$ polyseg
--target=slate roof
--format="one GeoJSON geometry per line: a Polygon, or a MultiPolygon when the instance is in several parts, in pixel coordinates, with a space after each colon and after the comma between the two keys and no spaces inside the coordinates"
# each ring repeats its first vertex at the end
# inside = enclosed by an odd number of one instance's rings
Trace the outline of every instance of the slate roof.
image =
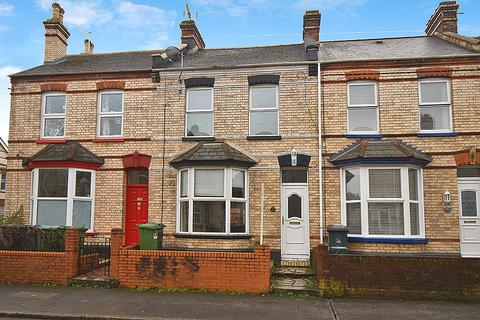
{"type": "Polygon", "coordinates": [[[65,142],[67,143],[55,144],[50,144],[41,150],[31,157],[27,158],[23,160],[23,165],[26,165],[31,162],[58,161],[74,161],[86,163],[90,163],[103,164],[105,159],[96,155],[78,142],[65,142]]]}
{"type": "MultiPolygon", "coordinates": [[[[398,59],[407,58],[449,57],[463,55],[475,55],[480,56],[480,54],[455,45],[435,37],[419,36],[415,37],[354,40],[320,42],[319,59],[331,62],[346,60],[398,59]]],[[[14,74],[13,77],[24,76],[56,75],[90,73],[102,73],[126,71],[150,71],[152,67],[152,54],[159,54],[165,50],[160,50],[68,55],[54,62],[14,74]]],[[[206,49],[184,55],[184,67],[225,67],[237,65],[242,65],[287,62],[301,62],[305,61],[304,43],[283,45],[250,47],[206,49]]],[[[163,67],[166,68],[175,68],[181,66],[178,60],[163,67]]]]}
{"type": "Polygon", "coordinates": [[[201,142],[189,150],[175,157],[170,163],[173,167],[177,168],[189,165],[238,165],[244,167],[250,167],[256,164],[256,160],[247,155],[228,144],[224,142],[201,142]]]}
{"type": "Polygon", "coordinates": [[[363,139],[355,142],[345,149],[330,157],[329,161],[338,166],[345,166],[345,165],[369,163],[380,164],[396,163],[415,164],[420,166],[424,166],[433,160],[431,156],[427,155],[414,147],[400,140],[394,139],[382,139],[378,140],[368,139],[363,139]]]}

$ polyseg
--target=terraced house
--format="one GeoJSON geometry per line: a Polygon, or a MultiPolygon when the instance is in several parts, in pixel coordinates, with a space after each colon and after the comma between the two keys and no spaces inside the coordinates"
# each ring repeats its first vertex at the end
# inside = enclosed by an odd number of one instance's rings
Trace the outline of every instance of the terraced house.
{"type": "Polygon", "coordinates": [[[457,3],[442,2],[427,23],[426,36],[320,42],[320,12],[313,10],[303,16],[303,43],[257,47],[208,49],[193,19],[181,22],[181,45],[153,51],[94,53],[93,42],[85,39],[85,52],[67,55],[68,30],[63,23],[63,8],[54,3],[52,17],[45,21],[45,64],[13,75],[6,211],[12,211],[23,205],[26,209],[26,224],[85,226],[91,233],[108,234],[112,228],[124,228],[124,244],[138,243],[137,224],[148,221],[165,223],[164,245],[173,247],[238,249],[251,247],[258,242],[269,245],[273,253],[285,260],[309,261],[311,248],[325,241],[327,225],[342,224],[349,227],[349,249],[362,252],[437,253],[480,257],[480,156],[478,152],[480,89],[480,40],[457,34],[457,3]]]}

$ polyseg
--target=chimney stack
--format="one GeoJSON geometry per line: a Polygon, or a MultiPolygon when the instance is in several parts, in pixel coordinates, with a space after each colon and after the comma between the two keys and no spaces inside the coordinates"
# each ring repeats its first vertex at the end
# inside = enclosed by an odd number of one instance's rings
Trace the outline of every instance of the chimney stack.
{"type": "Polygon", "coordinates": [[[444,1],[446,2],[441,2],[427,23],[425,31],[428,36],[434,36],[437,32],[442,34],[446,32],[458,33],[457,26],[458,17],[457,19],[457,13],[459,6],[456,1],[444,1]]]}
{"type": "Polygon", "coordinates": [[[66,56],[67,47],[68,45],[67,41],[70,35],[67,29],[63,24],[64,10],[58,3],[52,3],[52,17],[48,19],[43,22],[45,29],[45,41],[44,62],[46,63],[51,62],[62,57],[66,56]]]}
{"type": "Polygon", "coordinates": [[[94,50],[94,43],[89,39],[85,39],[84,42],[84,54],[93,54],[94,50]]]}
{"type": "Polygon", "coordinates": [[[191,20],[185,20],[180,23],[181,37],[181,43],[187,45],[187,52],[195,52],[201,49],[205,49],[205,43],[195,23],[195,21],[190,19],[191,20]]]}
{"type": "Polygon", "coordinates": [[[320,27],[321,15],[319,10],[309,10],[305,12],[303,19],[303,39],[306,46],[315,45],[319,40],[320,27]]]}

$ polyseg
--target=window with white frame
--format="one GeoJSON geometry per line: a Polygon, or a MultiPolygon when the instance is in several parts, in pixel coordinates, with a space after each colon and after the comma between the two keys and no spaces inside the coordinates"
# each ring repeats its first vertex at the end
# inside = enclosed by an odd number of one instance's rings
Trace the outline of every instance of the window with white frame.
{"type": "Polygon", "coordinates": [[[33,224],[47,226],[69,226],[84,227],[90,230],[93,228],[93,208],[95,177],[95,172],[91,170],[70,168],[39,168],[32,171],[32,212],[33,224]]]}
{"type": "Polygon", "coordinates": [[[195,88],[189,88],[187,91],[186,123],[186,136],[205,137],[213,137],[213,118],[214,114],[213,109],[213,88],[197,87],[195,88]]]}
{"type": "Polygon", "coordinates": [[[250,122],[249,134],[253,136],[273,136],[279,134],[279,122],[278,99],[278,85],[255,85],[250,87],[250,115],[249,124],[250,122]]]}
{"type": "Polygon", "coordinates": [[[450,83],[448,79],[432,78],[430,79],[424,79],[419,81],[419,94],[420,116],[420,128],[421,132],[452,132],[451,107],[450,83]]]}
{"type": "Polygon", "coordinates": [[[387,237],[424,237],[423,216],[422,185],[421,170],[413,167],[353,167],[342,170],[342,223],[349,227],[349,235],[356,236],[387,237]]]}
{"type": "Polygon", "coordinates": [[[98,137],[123,137],[123,114],[124,106],[123,95],[123,91],[113,90],[106,90],[99,93],[98,126],[97,124],[98,129],[97,134],[98,137]]]}
{"type": "Polygon", "coordinates": [[[378,86],[377,82],[367,81],[354,81],[347,84],[348,116],[348,132],[354,134],[374,134],[379,132],[379,127],[378,122],[379,117],[378,112],[378,86]]]}
{"type": "Polygon", "coordinates": [[[59,92],[50,92],[43,95],[42,121],[41,130],[41,134],[42,138],[64,138],[65,134],[66,103],[66,94],[59,92]]]}
{"type": "Polygon", "coordinates": [[[6,190],[6,173],[1,173],[0,176],[0,192],[5,192],[6,190]]]}
{"type": "Polygon", "coordinates": [[[177,213],[177,232],[181,233],[198,234],[248,234],[248,207],[247,170],[232,168],[189,168],[178,171],[177,213]]]}

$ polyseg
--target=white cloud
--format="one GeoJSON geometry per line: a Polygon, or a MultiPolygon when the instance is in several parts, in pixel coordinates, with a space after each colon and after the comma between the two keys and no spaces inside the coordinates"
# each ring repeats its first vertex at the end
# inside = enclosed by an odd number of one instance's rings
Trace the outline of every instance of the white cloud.
{"type": "MultiPolygon", "coordinates": [[[[65,9],[64,21],[66,25],[77,27],[81,27],[91,25],[103,24],[106,23],[112,19],[112,14],[107,9],[103,8],[102,1],[98,0],[91,0],[87,1],[83,0],[59,0],[60,5],[65,9]]],[[[52,0],[35,0],[38,6],[45,11],[51,11],[52,0]]]]}
{"type": "Polygon", "coordinates": [[[0,16],[7,16],[12,15],[14,11],[14,7],[10,4],[6,2],[0,2],[0,16]]]}
{"type": "Polygon", "coordinates": [[[146,27],[161,27],[165,28],[173,25],[176,13],[172,11],[167,11],[155,6],[139,4],[136,4],[130,1],[122,1],[115,6],[115,21],[114,23],[120,26],[134,29],[138,29],[146,27]]]}
{"type": "MultiPolygon", "coordinates": [[[[237,3],[236,1],[230,0],[194,0],[194,3],[206,9],[208,14],[214,15],[219,14],[223,14],[225,13],[231,16],[236,17],[243,17],[247,15],[249,11],[251,6],[249,5],[248,1],[244,4],[237,3]]],[[[192,9],[194,15],[197,11],[193,7],[192,9]]],[[[260,0],[255,1],[259,1],[264,2],[260,0]]]]}
{"type": "Polygon", "coordinates": [[[10,84],[10,80],[8,75],[18,72],[21,70],[19,67],[6,65],[6,66],[0,67],[0,136],[5,140],[3,141],[8,141],[9,116],[10,104],[10,90],[9,92],[10,84]]]}

